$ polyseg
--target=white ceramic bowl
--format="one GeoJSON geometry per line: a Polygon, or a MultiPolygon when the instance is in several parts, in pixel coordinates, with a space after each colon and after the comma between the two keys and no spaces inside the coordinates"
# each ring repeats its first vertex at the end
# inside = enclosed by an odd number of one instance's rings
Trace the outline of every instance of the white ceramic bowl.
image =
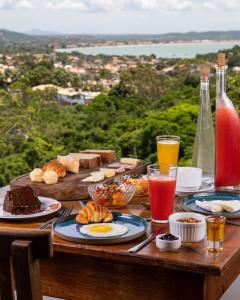
{"type": "Polygon", "coordinates": [[[162,236],[166,234],[160,234],[156,236],[156,246],[163,251],[175,251],[181,247],[181,237],[177,235],[173,235],[179,239],[171,241],[165,240],[160,239],[161,235],[162,236]]]}
{"type": "Polygon", "coordinates": [[[202,240],[205,238],[206,228],[206,223],[205,216],[200,214],[188,212],[182,212],[178,213],[175,213],[169,216],[169,219],[170,233],[174,235],[178,235],[182,238],[182,242],[197,242],[202,240]],[[195,218],[201,221],[197,223],[189,223],[179,222],[176,220],[184,218],[188,218],[190,217],[195,218]]]}

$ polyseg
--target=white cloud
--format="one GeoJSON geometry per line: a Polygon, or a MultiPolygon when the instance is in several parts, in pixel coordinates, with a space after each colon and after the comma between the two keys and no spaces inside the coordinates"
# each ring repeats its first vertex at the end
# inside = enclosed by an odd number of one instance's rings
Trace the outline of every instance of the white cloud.
{"type": "Polygon", "coordinates": [[[46,7],[51,9],[72,10],[76,10],[84,12],[86,11],[91,12],[104,11],[108,11],[113,9],[122,10],[122,9],[127,10],[153,11],[159,10],[172,11],[179,11],[191,9],[193,6],[193,2],[189,0],[55,0],[49,1],[46,5],[46,7]]]}
{"type": "Polygon", "coordinates": [[[231,9],[240,8],[240,1],[238,0],[223,0],[221,1],[224,7],[228,9],[231,9]]]}
{"type": "Polygon", "coordinates": [[[201,5],[205,8],[208,9],[215,9],[216,7],[213,3],[209,2],[205,2],[201,5]]]}
{"type": "Polygon", "coordinates": [[[76,10],[84,12],[85,12],[108,11],[115,6],[112,0],[67,0],[63,0],[61,1],[51,1],[46,4],[46,7],[51,9],[70,10],[76,10]]]}
{"type": "Polygon", "coordinates": [[[191,9],[194,6],[192,1],[187,0],[181,1],[183,0],[150,0],[152,1],[146,0],[125,0],[124,3],[124,7],[127,8],[139,10],[148,11],[160,10],[169,11],[179,11],[191,9]]]}
{"type": "Polygon", "coordinates": [[[3,0],[1,1],[0,2],[0,9],[4,9],[9,10],[19,8],[26,9],[33,8],[33,4],[30,1],[26,0],[3,0]]]}
{"type": "Polygon", "coordinates": [[[81,2],[75,2],[71,0],[63,0],[65,1],[57,2],[53,2],[51,1],[46,4],[46,7],[51,9],[70,10],[74,10],[87,11],[87,8],[85,4],[81,2]]]}
{"type": "Polygon", "coordinates": [[[17,6],[17,7],[22,8],[33,8],[34,7],[32,3],[31,2],[26,0],[22,0],[21,2],[20,0],[17,6]]]}

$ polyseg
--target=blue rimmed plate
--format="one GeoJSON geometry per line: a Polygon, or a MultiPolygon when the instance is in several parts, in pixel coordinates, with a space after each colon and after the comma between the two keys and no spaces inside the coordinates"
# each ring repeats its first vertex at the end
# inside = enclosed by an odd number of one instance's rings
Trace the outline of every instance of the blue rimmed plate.
{"type": "Polygon", "coordinates": [[[217,193],[204,193],[192,195],[185,198],[181,200],[181,205],[184,210],[196,212],[209,215],[213,214],[216,215],[222,215],[226,217],[227,218],[240,218],[240,210],[233,213],[228,212],[224,211],[217,213],[213,213],[209,211],[199,207],[195,204],[195,200],[202,201],[222,200],[227,201],[236,200],[240,200],[240,195],[231,193],[215,192],[217,193]]]}
{"type": "Polygon", "coordinates": [[[82,225],[77,223],[75,220],[76,215],[72,215],[62,219],[56,221],[53,225],[54,233],[63,239],[73,242],[81,243],[86,244],[95,244],[99,245],[110,244],[114,244],[127,242],[135,239],[141,236],[146,233],[147,227],[147,222],[142,218],[134,215],[117,212],[113,212],[113,220],[109,223],[115,223],[123,225],[128,228],[128,232],[122,236],[102,238],[98,237],[92,237],[81,233],[80,229],[82,225]]]}

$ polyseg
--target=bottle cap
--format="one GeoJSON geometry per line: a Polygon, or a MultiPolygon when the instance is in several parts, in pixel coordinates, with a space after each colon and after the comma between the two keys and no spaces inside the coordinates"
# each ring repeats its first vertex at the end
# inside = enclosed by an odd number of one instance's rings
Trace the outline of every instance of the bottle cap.
{"type": "Polygon", "coordinates": [[[225,67],[225,53],[221,52],[219,52],[218,55],[218,59],[217,64],[219,68],[221,68],[225,67]]]}
{"type": "Polygon", "coordinates": [[[200,75],[202,79],[208,80],[208,79],[210,72],[210,66],[205,64],[201,65],[200,66],[200,75]]]}

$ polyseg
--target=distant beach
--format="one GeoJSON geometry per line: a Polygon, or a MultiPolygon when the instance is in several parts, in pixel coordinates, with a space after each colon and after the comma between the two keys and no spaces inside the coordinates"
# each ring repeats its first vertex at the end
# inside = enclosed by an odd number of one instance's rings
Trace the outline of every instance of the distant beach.
{"type": "Polygon", "coordinates": [[[236,45],[240,45],[240,40],[236,41],[200,41],[182,42],[184,41],[153,44],[147,44],[145,43],[141,44],[127,45],[105,46],[84,47],[78,48],[58,49],[57,52],[63,52],[70,53],[76,51],[88,55],[95,55],[99,54],[123,56],[124,55],[136,56],[145,55],[149,55],[154,54],[158,57],[167,58],[194,58],[198,54],[206,54],[212,52],[216,52],[220,50],[229,49],[236,45]]]}

